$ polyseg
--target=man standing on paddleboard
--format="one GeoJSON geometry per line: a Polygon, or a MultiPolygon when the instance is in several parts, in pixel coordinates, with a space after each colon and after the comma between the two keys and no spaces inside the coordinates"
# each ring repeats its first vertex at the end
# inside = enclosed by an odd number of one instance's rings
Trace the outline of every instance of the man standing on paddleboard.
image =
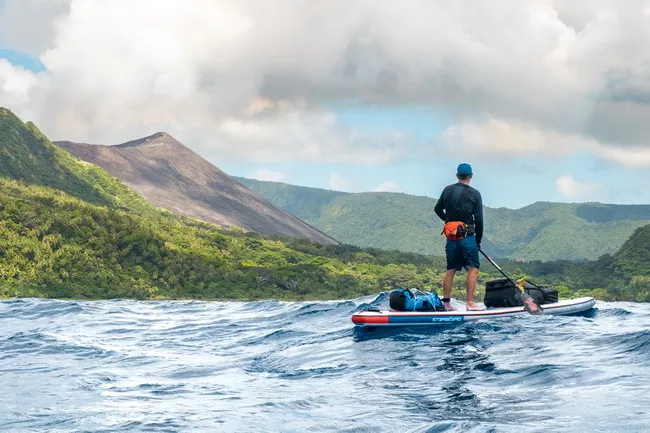
{"type": "Polygon", "coordinates": [[[467,310],[485,310],[475,302],[475,291],[479,269],[479,249],[483,234],[483,213],[482,198],[480,192],[469,185],[473,175],[471,165],[462,162],[457,168],[456,176],[459,182],[446,186],[434,208],[436,213],[445,223],[443,232],[447,238],[445,252],[446,250],[447,269],[443,282],[443,304],[447,311],[457,310],[450,302],[453,281],[456,273],[464,267],[468,271],[466,283],[467,299],[467,310]]]}

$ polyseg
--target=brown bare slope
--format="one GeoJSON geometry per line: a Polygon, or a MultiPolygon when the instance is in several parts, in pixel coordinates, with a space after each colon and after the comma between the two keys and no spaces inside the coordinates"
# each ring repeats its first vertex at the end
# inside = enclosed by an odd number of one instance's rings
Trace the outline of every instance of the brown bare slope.
{"type": "Polygon", "coordinates": [[[236,226],[265,235],[276,235],[307,239],[323,244],[336,244],[336,240],[283,210],[273,205],[200,156],[166,133],[157,133],[148,137],[117,145],[96,145],[59,141],[53,143],[83,160],[98,165],[134,189],[153,204],[176,213],[225,226],[236,226]]]}

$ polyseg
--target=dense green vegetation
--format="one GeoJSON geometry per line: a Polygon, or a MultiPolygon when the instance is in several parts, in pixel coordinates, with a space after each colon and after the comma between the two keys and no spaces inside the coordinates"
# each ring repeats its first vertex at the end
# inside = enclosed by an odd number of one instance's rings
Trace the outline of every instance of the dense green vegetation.
{"type": "Polygon", "coordinates": [[[650,224],[636,230],[632,237],[630,237],[619,251],[614,255],[613,259],[614,267],[620,272],[627,275],[650,276],[650,224]]]}
{"type": "MultiPolygon", "coordinates": [[[[444,255],[444,242],[440,234],[442,223],[434,213],[435,199],[398,193],[346,193],[238,178],[238,180],[273,203],[324,231],[340,241],[364,247],[374,247],[437,255],[444,255]]],[[[614,254],[638,227],[650,223],[650,205],[626,206],[621,205],[545,203],[541,202],[515,210],[503,208],[485,208],[485,227],[484,248],[496,257],[531,260],[594,260],[605,254],[614,254]]]]}
{"type": "MultiPolygon", "coordinates": [[[[445,262],[442,258],[413,253],[345,245],[325,246],[298,240],[265,238],[236,229],[226,230],[214,225],[182,217],[154,208],[118,180],[96,166],[82,162],[53,145],[30,123],[24,124],[8,110],[0,109],[0,240],[0,297],[29,296],[65,298],[204,299],[347,299],[401,287],[415,287],[440,291],[445,262]]],[[[560,262],[506,262],[502,264],[515,278],[531,274],[541,282],[561,285],[563,297],[591,294],[604,299],[650,300],[649,227],[640,228],[620,252],[590,263],[560,262]]],[[[486,263],[479,277],[479,300],[485,281],[500,276],[486,263]]],[[[464,283],[462,274],[456,281],[454,297],[463,299],[464,283]]]]}
{"type": "MultiPolygon", "coordinates": [[[[522,263],[516,262],[505,262],[502,267],[509,273],[518,276],[525,276],[533,282],[551,285],[559,289],[561,298],[567,298],[581,296],[591,296],[601,300],[612,301],[616,300],[625,301],[650,302],[650,271],[642,266],[649,261],[650,253],[650,243],[646,243],[644,248],[637,251],[638,255],[630,258],[626,268],[622,267],[617,259],[620,253],[624,251],[625,245],[615,256],[605,255],[595,261],[582,262],[568,261],[555,261],[547,262],[535,261],[522,263]]],[[[650,230],[647,225],[643,230],[650,230]]]]}
{"type": "Polygon", "coordinates": [[[442,260],[408,253],[365,250],[350,246],[325,247],[304,241],[265,238],[235,230],[225,230],[213,225],[181,217],[156,209],[115,178],[96,166],[85,163],[54,146],[30,123],[24,124],[7,109],[0,110],[0,148],[3,158],[0,168],[0,296],[35,296],[65,298],[138,298],[269,299],[348,298],[403,286],[433,287],[439,285],[442,260]]]}
{"type": "Polygon", "coordinates": [[[441,279],[435,270],[442,267],[434,260],[407,254],[378,252],[376,256],[350,247],[324,247],[306,242],[267,239],[237,231],[224,231],[213,225],[161,213],[153,217],[111,207],[93,205],[51,188],[24,185],[20,182],[0,179],[0,274],[3,296],[34,296],[68,298],[178,298],[249,299],[346,298],[373,293],[402,284],[425,286],[441,279]]]}

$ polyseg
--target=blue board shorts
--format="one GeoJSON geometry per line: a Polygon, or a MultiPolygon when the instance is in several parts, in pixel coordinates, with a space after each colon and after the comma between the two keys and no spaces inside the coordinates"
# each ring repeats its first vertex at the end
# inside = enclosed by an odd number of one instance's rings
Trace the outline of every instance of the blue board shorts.
{"type": "Polygon", "coordinates": [[[461,240],[447,240],[445,251],[446,250],[447,270],[454,269],[460,271],[463,267],[472,266],[470,267],[480,268],[478,253],[478,246],[474,233],[461,240]]]}

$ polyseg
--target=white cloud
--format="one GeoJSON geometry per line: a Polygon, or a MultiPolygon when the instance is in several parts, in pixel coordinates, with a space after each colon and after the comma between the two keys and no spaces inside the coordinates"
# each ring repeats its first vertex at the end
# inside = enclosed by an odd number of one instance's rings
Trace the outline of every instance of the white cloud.
{"type": "MultiPolygon", "coordinates": [[[[397,130],[371,134],[346,127],[327,109],[340,101],[387,106],[417,105],[443,108],[456,122],[445,134],[441,143],[466,144],[485,153],[561,156],[585,150],[616,163],[648,166],[647,141],[650,130],[650,45],[637,42],[650,40],[650,17],[646,2],[606,0],[504,0],[498,9],[492,3],[461,0],[451,2],[371,0],[312,2],[282,0],[282,6],[263,0],[191,0],[120,0],[102,1],[68,0],[5,0],[0,13],[1,39],[40,58],[48,72],[26,76],[2,70],[1,103],[36,122],[52,138],[115,144],[163,129],[208,156],[229,155],[253,161],[291,160],[383,164],[408,157],[419,158],[422,148],[413,137],[397,130]]],[[[440,141],[427,150],[435,154],[440,141]]]]}
{"type": "Polygon", "coordinates": [[[409,136],[397,133],[381,136],[375,136],[369,133],[362,133],[346,126],[338,124],[334,115],[327,111],[285,101],[274,102],[257,98],[246,110],[244,116],[234,117],[226,117],[215,132],[220,142],[229,144],[219,149],[243,158],[259,162],[280,161],[347,162],[362,164],[385,164],[408,156],[412,143],[409,136]]]}
{"type": "Polygon", "coordinates": [[[259,180],[263,181],[267,181],[278,182],[287,181],[289,177],[287,174],[281,172],[277,172],[267,169],[259,169],[253,173],[248,177],[259,180]]]}
{"type": "Polygon", "coordinates": [[[607,193],[607,191],[605,187],[599,183],[593,182],[583,182],[577,181],[570,175],[565,175],[558,178],[555,183],[558,192],[568,198],[582,200],[602,200],[607,193]]]}
{"type": "Polygon", "coordinates": [[[346,180],[339,174],[335,172],[331,172],[329,178],[329,183],[330,189],[338,191],[346,191],[349,186],[349,182],[346,180]]]}
{"type": "Polygon", "coordinates": [[[581,152],[590,154],[604,160],[613,161],[621,165],[629,167],[650,167],[650,146],[628,146],[622,147],[604,144],[594,139],[581,134],[560,132],[541,128],[532,124],[526,124],[519,122],[509,122],[501,119],[489,118],[483,122],[467,121],[451,126],[442,133],[438,142],[439,150],[449,155],[457,155],[459,150],[486,159],[501,160],[505,158],[522,156],[535,157],[550,157],[567,156],[581,152]]]}
{"type": "Polygon", "coordinates": [[[594,152],[603,159],[617,162],[619,164],[626,167],[650,167],[650,145],[648,146],[635,148],[622,148],[604,145],[601,144],[596,146],[594,152]]]}
{"type": "Polygon", "coordinates": [[[26,52],[34,56],[38,56],[46,50],[53,46],[58,20],[65,17],[69,12],[70,0],[5,0],[0,3],[0,40],[16,49],[26,52]],[[25,25],[26,21],[30,25],[25,25]]]}
{"type": "Polygon", "coordinates": [[[375,187],[374,191],[379,192],[402,192],[402,188],[396,183],[392,181],[388,181],[380,184],[375,187]]]}
{"type": "Polygon", "coordinates": [[[440,138],[440,142],[446,152],[457,155],[459,148],[471,154],[489,157],[502,158],[508,155],[526,155],[530,156],[547,155],[566,155],[577,150],[581,150],[588,146],[588,140],[576,135],[563,134],[553,131],[539,129],[532,125],[519,122],[511,122],[494,118],[489,118],[483,122],[469,121],[453,125],[443,132],[440,138]]]}
{"type": "Polygon", "coordinates": [[[19,105],[28,102],[29,98],[29,94],[37,81],[36,75],[22,68],[14,66],[5,59],[0,59],[0,101],[4,104],[14,104],[19,105]]]}

